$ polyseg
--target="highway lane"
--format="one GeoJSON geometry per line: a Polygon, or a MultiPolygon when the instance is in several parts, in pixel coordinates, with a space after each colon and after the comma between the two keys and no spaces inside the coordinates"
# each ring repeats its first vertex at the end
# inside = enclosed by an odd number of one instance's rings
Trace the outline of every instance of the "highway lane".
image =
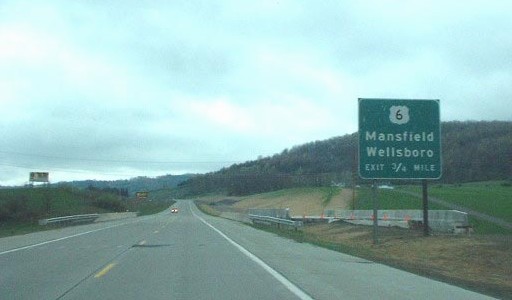
{"type": "Polygon", "coordinates": [[[490,299],[482,295],[354,257],[306,244],[299,243],[231,221],[204,215],[190,201],[177,201],[180,213],[171,215],[168,211],[152,216],[128,221],[80,226],[58,231],[46,232],[47,239],[56,241],[33,247],[29,247],[31,238],[34,244],[45,243],[45,233],[39,233],[15,239],[0,239],[0,299],[254,299],[306,299],[310,297],[317,299],[490,299]]]}
{"type": "Polygon", "coordinates": [[[293,294],[252,261],[247,259],[243,254],[192,215],[188,202],[180,201],[177,205],[181,211],[177,214],[167,216],[161,227],[154,231],[122,256],[112,260],[113,268],[100,278],[90,277],[66,295],[63,299],[207,299],[298,299],[293,294]]]}
{"type": "MultiPolygon", "coordinates": [[[[0,299],[219,299],[298,299],[295,295],[281,283],[276,281],[269,273],[252,261],[215,232],[192,215],[188,202],[182,201],[177,204],[181,212],[173,215],[167,211],[158,215],[124,223],[105,223],[102,230],[95,224],[93,229],[83,225],[82,233],[92,230],[99,230],[65,239],[53,232],[47,232],[53,242],[27,248],[27,243],[19,243],[23,248],[3,250],[0,254],[0,299]]],[[[39,232],[35,244],[45,243],[39,232]]],[[[2,248],[10,248],[4,244],[2,248]]]]}
{"type": "MultiPolygon", "coordinates": [[[[15,242],[18,247],[0,252],[0,299],[56,299],[87,276],[95,272],[103,265],[129,250],[131,246],[143,238],[158,225],[161,216],[153,216],[129,221],[86,225],[22,236],[17,239],[10,239],[6,241],[15,242]]],[[[11,247],[1,239],[0,243],[3,249],[11,247]]]]}

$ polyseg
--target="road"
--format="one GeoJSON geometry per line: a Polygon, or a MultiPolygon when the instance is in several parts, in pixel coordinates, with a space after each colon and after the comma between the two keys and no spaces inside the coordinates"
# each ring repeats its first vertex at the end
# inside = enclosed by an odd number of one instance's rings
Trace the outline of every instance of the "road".
{"type": "Polygon", "coordinates": [[[0,299],[414,299],[491,299],[486,296],[361,259],[310,245],[299,243],[232,221],[204,215],[189,201],[179,201],[175,204],[181,211],[174,215],[167,211],[154,215],[128,220],[78,226],[14,237],[0,239],[0,299]]]}

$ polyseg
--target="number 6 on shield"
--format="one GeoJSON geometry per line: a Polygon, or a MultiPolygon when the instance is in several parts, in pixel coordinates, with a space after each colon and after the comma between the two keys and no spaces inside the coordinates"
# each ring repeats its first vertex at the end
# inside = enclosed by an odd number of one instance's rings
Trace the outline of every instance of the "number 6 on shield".
{"type": "Polygon", "coordinates": [[[390,109],[390,113],[389,118],[392,123],[400,125],[408,123],[410,119],[409,112],[409,108],[406,106],[392,106],[390,109]]]}

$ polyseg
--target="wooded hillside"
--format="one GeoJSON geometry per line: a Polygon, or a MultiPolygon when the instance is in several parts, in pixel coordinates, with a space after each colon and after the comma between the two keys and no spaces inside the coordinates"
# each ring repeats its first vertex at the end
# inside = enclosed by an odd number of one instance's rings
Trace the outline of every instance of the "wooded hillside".
{"type": "MultiPolygon", "coordinates": [[[[357,175],[357,162],[358,134],[353,134],[313,142],[287,149],[273,156],[230,166],[219,171],[191,178],[180,184],[177,190],[177,195],[191,195],[215,192],[219,192],[235,195],[244,195],[269,191],[290,187],[309,186],[326,186],[336,183],[352,184],[352,182],[361,182],[357,175]]],[[[441,126],[442,142],[443,175],[441,181],[447,183],[512,179],[512,122],[495,121],[489,122],[468,122],[443,122],[441,126]]]]}
{"type": "Polygon", "coordinates": [[[183,175],[169,175],[159,176],[155,178],[143,177],[138,177],[127,180],[104,181],[90,180],[66,182],[55,184],[58,186],[69,186],[81,189],[85,189],[91,187],[101,189],[107,189],[109,188],[121,190],[126,190],[130,196],[139,191],[152,191],[161,189],[174,188],[180,183],[192,177],[192,174],[185,174],[183,175]]]}

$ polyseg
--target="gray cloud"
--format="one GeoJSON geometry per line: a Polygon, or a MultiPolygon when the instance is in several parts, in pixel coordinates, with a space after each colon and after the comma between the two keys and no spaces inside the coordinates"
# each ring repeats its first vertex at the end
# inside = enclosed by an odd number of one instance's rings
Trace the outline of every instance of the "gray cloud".
{"type": "Polygon", "coordinates": [[[0,174],[0,184],[22,184],[31,170],[52,170],[54,180],[69,180],[77,178],[112,178],[170,173],[211,171],[231,163],[273,154],[297,144],[357,131],[357,97],[440,98],[442,120],[512,120],[508,107],[512,95],[511,20],[512,4],[498,1],[438,1],[399,3],[384,1],[258,1],[253,3],[234,1],[152,1],[62,1],[23,1],[3,1],[0,6],[0,101],[3,116],[0,120],[0,163],[7,171],[0,174]]]}

